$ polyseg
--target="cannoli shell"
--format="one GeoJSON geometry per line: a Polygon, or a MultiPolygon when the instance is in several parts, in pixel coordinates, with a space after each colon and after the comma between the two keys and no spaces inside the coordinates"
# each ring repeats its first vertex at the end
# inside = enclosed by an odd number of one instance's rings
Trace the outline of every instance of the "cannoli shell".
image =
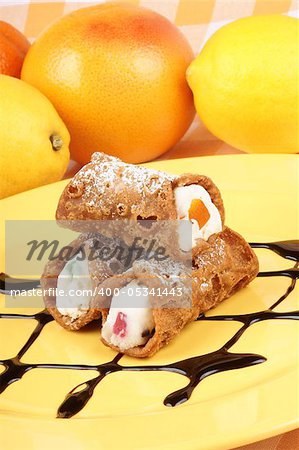
{"type": "MultiPolygon", "coordinates": [[[[237,233],[226,227],[223,231],[210,237],[207,241],[200,240],[194,257],[191,279],[192,287],[191,304],[188,297],[188,284],[184,281],[186,288],[185,305],[179,307],[181,299],[177,299],[176,307],[172,307],[171,302],[161,307],[153,307],[153,314],[155,325],[155,331],[153,335],[144,346],[140,346],[125,350],[123,353],[135,357],[150,357],[175,338],[187,324],[193,321],[201,314],[214,307],[248,284],[258,274],[258,260],[248,243],[237,233]]],[[[140,263],[136,261],[125,277],[115,277],[108,280],[103,284],[112,288],[123,286],[133,279],[142,279],[142,283],[152,286],[159,282],[159,275],[155,278],[144,277],[145,273],[152,274],[149,263],[143,265],[143,273],[140,269],[140,263]]],[[[105,307],[102,311],[102,323],[106,321],[109,309],[105,307]]],[[[117,351],[121,351],[116,347],[111,345],[102,338],[103,343],[117,351]]],[[[182,271],[184,277],[188,276],[187,272],[182,271]]]]}
{"type": "Polygon", "coordinates": [[[90,162],[77,173],[63,191],[57,208],[56,217],[62,226],[79,231],[87,231],[93,224],[84,223],[84,221],[94,221],[116,219],[141,220],[145,219],[156,220],[170,220],[177,219],[173,190],[178,186],[183,186],[193,184],[198,184],[204,187],[209,193],[212,200],[218,209],[224,224],[224,208],[219,190],[209,178],[202,175],[188,174],[177,176],[135,165],[124,163],[119,159],[103,153],[94,153],[90,162]]]}
{"type": "MultiPolygon", "coordinates": [[[[88,310],[80,315],[77,319],[73,320],[70,316],[61,314],[56,307],[56,297],[48,290],[51,288],[55,289],[57,286],[57,279],[69,259],[60,258],[49,261],[45,267],[41,280],[41,287],[43,290],[43,295],[45,306],[57,322],[63,327],[68,330],[78,330],[92,321],[100,318],[102,312],[92,304],[88,310]]],[[[112,257],[107,261],[103,261],[95,252],[95,258],[88,260],[89,270],[92,282],[93,289],[101,285],[102,282],[113,275],[121,272],[127,268],[125,261],[120,261],[118,257],[112,257]]],[[[83,245],[86,254],[88,258],[89,251],[94,247],[96,240],[102,246],[108,246],[111,250],[118,245],[124,246],[126,248],[124,244],[118,240],[110,240],[105,237],[98,234],[81,234],[67,246],[73,249],[72,255],[75,255],[83,245]]]]}

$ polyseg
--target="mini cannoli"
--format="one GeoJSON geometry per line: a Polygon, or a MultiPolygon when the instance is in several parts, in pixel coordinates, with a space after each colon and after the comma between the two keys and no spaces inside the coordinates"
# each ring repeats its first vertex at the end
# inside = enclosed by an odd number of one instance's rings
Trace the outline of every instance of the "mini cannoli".
{"type": "MultiPolygon", "coordinates": [[[[125,163],[119,159],[102,153],[94,153],[91,162],[82,168],[69,183],[62,194],[57,209],[56,218],[62,226],[78,231],[89,231],[90,221],[96,222],[103,220],[127,219],[129,221],[165,221],[181,219],[190,221],[192,225],[192,248],[196,248],[197,239],[207,240],[212,234],[220,232],[224,225],[224,208],[219,190],[209,178],[201,175],[189,174],[176,176],[134,165],[125,163]]],[[[126,238],[125,234],[122,238],[126,238]]]]}
{"type": "Polygon", "coordinates": [[[223,231],[210,237],[206,242],[201,240],[194,256],[192,273],[188,272],[182,262],[168,260],[163,262],[135,261],[131,269],[120,276],[116,276],[106,280],[102,285],[105,292],[110,287],[112,294],[108,299],[109,307],[103,307],[103,296],[96,298],[96,302],[101,310],[102,314],[102,340],[104,344],[118,351],[134,357],[149,357],[166,345],[189,323],[205,312],[247,285],[258,274],[258,260],[246,241],[237,233],[225,227],[223,231]],[[166,288],[168,292],[161,298],[161,290],[166,288]]]}
{"type": "Polygon", "coordinates": [[[60,325],[69,330],[78,330],[93,320],[100,318],[101,315],[100,310],[93,306],[93,301],[97,287],[106,279],[125,270],[131,265],[129,260],[126,256],[126,248],[125,244],[118,240],[108,239],[100,234],[83,234],[68,245],[66,255],[58,257],[48,262],[44,270],[41,280],[41,285],[45,305],[54,318],[60,325]]]}
{"type": "Polygon", "coordinates": [[[180,332],[184,325],[192,320],[192,284],[191,271],[186,270],[182,262],[170,260],[160,262],[154,261],[136,260],[131,268],[120,276],[116,276],[103,283],[103,292],[111,291],[111,296],[106,298],[101,295],[96,299],[99,306],[108,306],[101,308],[102,324],[101,337],[104,344],[119,352],[136,357],[144,357],[151,356],[170,341],[174,336],[180,332]]]}

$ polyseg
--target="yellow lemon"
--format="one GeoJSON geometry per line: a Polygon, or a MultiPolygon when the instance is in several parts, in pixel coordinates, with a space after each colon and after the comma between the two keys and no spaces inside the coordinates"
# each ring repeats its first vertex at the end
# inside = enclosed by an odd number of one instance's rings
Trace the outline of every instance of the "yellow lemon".
{"type": "Polygon", "coordinates": [[[187,71],[187,80],[194,94],[196,108],[200,117],[207,127],[215,136],[237,148],[250,152],[273,153],[295,153],[299,151],[299,135],[298,116],[299,112],[298,95],[299,86],[298,75],[299,60],[298,56],[299,34],[299,20],[286,16],[271,15],[242,18],[221,28],[210,38],[197,58],[192,62],[187,71]]]}
{"type": "Polygon", "coordinates": [[[1,170],[0,199],[16,193],[59,180],[63,175],[67,167],[69,159],[69,133],[62,120],[48,99],[36,89],[21,80],[4,75],[0,75],[0,164],[1,170]]]}

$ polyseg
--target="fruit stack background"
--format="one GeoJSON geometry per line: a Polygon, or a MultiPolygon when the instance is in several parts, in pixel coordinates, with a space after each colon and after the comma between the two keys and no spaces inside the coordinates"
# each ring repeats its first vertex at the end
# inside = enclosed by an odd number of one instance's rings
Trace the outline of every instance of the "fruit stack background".
{"type": "MultiPolygon", "coordinates": [[[[230,22],[239,18],[251,15],[275,14],[286,14],[298,18],[298,4],[296,0],[248,0],[244,1],[234,0],[227,1],[219,0],[128,0],[125,2],[146,7],[158,12],[177,25],[187,38],[196,55],[200,51],[205,42],[217,29],[230,22]]],[[[11,1],[0,1],[0,19],[10,23],[23,32],[31,42],[47,27],[49,23],[72,11],[88,6],[100,3],[102,1],[92,2],[74,2],[66,0],[62,2],[55,2],[22,0],[19,4],[15,4],[11,1]]],[[[207,131],[196,116],[195,120],[184,138],[171,150],[160,157],[160,159],[167,159],[200,155],[207,155],[233,153],[243,153],[224,143],[207,131]]]]}

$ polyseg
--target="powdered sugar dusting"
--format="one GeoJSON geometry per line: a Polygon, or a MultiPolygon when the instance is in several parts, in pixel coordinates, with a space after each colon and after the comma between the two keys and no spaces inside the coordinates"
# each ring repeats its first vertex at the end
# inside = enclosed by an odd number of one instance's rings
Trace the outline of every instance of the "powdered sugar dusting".
{"type": "Polygon", "coordinates": [[[71,186],[80,188],[82,191],[82,197],[86,202],[88,206],[93,207],[100,199],[104,195],[108,188],[112,187],[116,189],[123,189],[124,184],[130,187],[134,186],[134,190],[141,196],[145,196],[148,194],[153,194],[161,190],[166,182],[172,182],[176,177],[157,170],[150,169],[135,165],[125,163],[119,159],[102,153],[93,153],[91,162],[81,169],[70,182],[71,186]]]}
{"type": "Polygon", "coordinates": [[[163,261],[159,261],[153,260],[149,261],[145,260],[138,260],[133,263],[133,269],[139,274],[144,274],[145,277],[151,277],[159,279],[159,284],[166,286],[170,289],[176,286],[180,286],[184,291],[186,295],[189,291],[189,296],[192,290],[191,279],[191,269],[187,266],[181,261],[176,261],[169,258],[163,261]]]}

